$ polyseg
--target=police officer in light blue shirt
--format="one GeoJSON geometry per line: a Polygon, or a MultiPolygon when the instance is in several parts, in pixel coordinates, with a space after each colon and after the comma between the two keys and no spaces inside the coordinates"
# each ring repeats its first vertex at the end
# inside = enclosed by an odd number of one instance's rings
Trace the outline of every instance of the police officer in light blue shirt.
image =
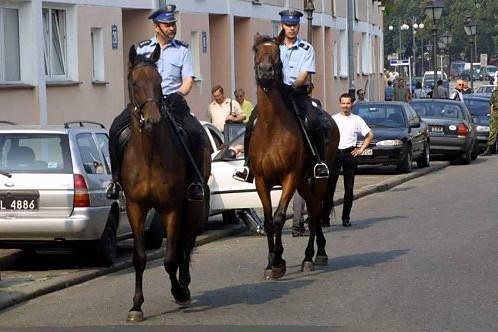
{"type": "MultiPolygon", "coordinates": [[[[277,42],[280,46],[280,58],[282,62],[282,69],[284,88],[288,96],[294,101],[298,108],[297,111],[300,118],[308,117],[313,127],[320,127],[320,121],[317,112],[313,107],[311,98],[309,94],[311,90],[309,76],[315,72],[315,55],[313,46],[307,42],[298,37],[300,25],[300,19],[303,15],[300,11],[294,10],[284,10],[278,13],[281,17],[281,25],[282,29],[277,38],[277,42]]],[[[316,164],[314,170],[314,176],[317,178],[325,178],[329,176],[328,167],[322,162],[325,146],[322,138],[317,135],[309,135],[312,139],[313,146],[309,146],[310,151],[315,151],[316,164]]],[[[243,181],[250,181],[252,178],[249,172],[248,163],[249,161],[246,156],[246,161],[244,167],[235,171],[232,178],[243,181]]],[[[252,129],[252,124],[257,114],[254,110],[246,127],[245,143],[245,147],[248,147],[252,129]]],[[[307,128],[302,128],[304,132],[307,128]]]]}
{"type": "MultiPolygon", "coordinates": [[[[155,36],[138,44],[136,50],[139,55],[150,56],[158,44],[161,48],[160,59],[155,63],[162,78],[161,84],[164,102],[178,124],[187,132],[191,143],[189,149],[195,163],[202,173],[203,157],[202,147],[206,141],[205,133],[199,121],[192,115],[184,97],[192,90],[194,75],[192,56],[187,44],[175,38],[177,30],[175,13],[176,5],[169,5],[153,12],[148,18],[152,20],[155,36]]],[[[120,176],[120,170],[124,147],[120,140],[121,133],[129,128],[131,117],[130,111],[127,107],[113,122],[110,129],[110,142],[109,147],[110,151],[113,179],[107,189],[107,198],[116,199],[121,189],[119,184],[120,176]]],[[[193,178],[187,193],[188,199],[202,200],[204,190],[201,184],[202,179],[193,178]]]]}

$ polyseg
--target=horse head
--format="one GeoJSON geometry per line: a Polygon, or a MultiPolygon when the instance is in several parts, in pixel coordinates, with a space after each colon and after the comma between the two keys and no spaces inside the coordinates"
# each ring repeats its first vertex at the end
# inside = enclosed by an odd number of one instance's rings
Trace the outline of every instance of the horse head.
{"type": "Polygon", "coordinates": [[[134,44],[131,47],[129,53],[128,84],[130,101],[133,106],[132,115],[139,120],[140,129],[145,129],[148,133],[154,128],[155,124],[159,123],[161,116],[160,109],[162,92],[161,87],[161,77],[156,67],[156,61],[159,59],[161,50],[158,44],[150,57],[137,54],[134,44]]]}
{"type": "Polygon", "coordinates": [[[279,46],[274,37],[264,36],[258,34],[255,38],[255,43],[253,49],[255,53],[254,58],[254,66],[257,84],[264,88],[266,90],[268,90],[276,83],[280,84],[282,77],[282,63],[280,57],[280,53],[279,46]]]}

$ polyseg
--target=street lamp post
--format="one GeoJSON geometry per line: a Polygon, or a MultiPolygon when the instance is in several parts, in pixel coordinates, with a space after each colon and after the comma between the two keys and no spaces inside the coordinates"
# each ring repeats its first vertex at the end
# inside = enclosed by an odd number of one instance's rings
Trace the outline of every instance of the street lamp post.
{"type": "Polygon", "coordinates": [[[434,81],[435,84],[437,80],[437,25],[441,16],[443,8],[443,5],[440,0],[434,0],[428,4],[425,8],[425,13],[428,18],[433,21],[432,31],[433,37],[433,47],[434,51],[433,56],[434,81]]]}
{"type": "Polygon", "coordinates": [[[432,56],[433,44],[429,42],[429,43],[426,44],[426,47],[429,55],[427,59],[427,60],[429,63],[429,68],[431,68],[432,64],[432,56]]]}
{"type": "Polygon", "coordinates": [[[422,29],[424,28],[424,24],[422,23],[417,24],[413,18],[412,22],[413,20],[412,29],[413,27],[412,40],[412,46],[413,66],[413,71],[415,77],[416,75],[416,51],[417,47],[416,46],[415,37],[417,29],[422,29]]]}
{"type": "MultiPolygon", "coordinates": [[[[402,45],[402,31],[408,30],[409,28],[410,27],[406,24],[403,24],[399,26],[399,47],[397,51],[398,57],[398,59],[401,59],[402,45]]],[[[389,25],[388,29],[390,30],[388,31],[393,31],[394,29],[395,28],[391,25],[389,25]]]]}
{"type": "Polygon", "coordinates": [[[447,31],[441,35],[441,40],[444,45],[445,49],[449,52],[447,52],[448,60],[448,72],[447,76],[449,80],[450,76],[450,53],[449,51],[450,45],[452,41],[452,34],[448,31],[447,31]]]}
{"type": "Polygon", "coordinates": [[[469,18],[470,19],[467,19],[464,25],[464,29],[466,34],[471,37],[470,42],[470,55],[471,53],[470,59],[471,85],[472,91],[474,87],[473,80],[474,73],[473,72],[473,64],[475,55],[473,55],[473,43],[475,44],[476,39],[477,27],[477,23],[469,18]]]}
{"type": "Polygon", "coordinates": [[[312,43],[312,27],[313,13],[315,9],[314,5],[313,0],[304,0],[304,10],[307,15],[307,40],[311,45],[312,43]]]}

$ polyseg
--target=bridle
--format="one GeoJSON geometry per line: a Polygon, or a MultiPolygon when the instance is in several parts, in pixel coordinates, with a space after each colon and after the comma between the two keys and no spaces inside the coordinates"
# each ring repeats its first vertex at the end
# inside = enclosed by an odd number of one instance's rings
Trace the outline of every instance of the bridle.
{"type": "MultiPolygon", "coordinates": [[[[134,82],[129,79],[128,81],[128,85],[131,105],[134,107],[131,113],[137,120],[139,123],[139,130],[141,131],[145,123],[145,119],[143,115],[143,109],[147,103],[155,103],[161,108],[159,101],[152,97],[147,97],[143,102],[139,103],[137,101],[134,94],[133,89],[134,82]]],[[[132,71],[140,67],[151,66],[156,70],[156,65],[151,62],[141,62],[133,67],[131,70],[132,71]]]]}
{"type": "MultiPolygon", "coordinates": [[[[263,73],[259,63],[255,63],[254,68],[256,75],[256,80],[258,84],[262,87],[264,92],[267,93],[271,90],[271,84],[268,84],[270,80],[263,78],[263,73]]],[[[258,51],[258,47],[266,45],[269,46],[278,46],[276,42],[272,39],[267,39],[265,38],[254,46],[254,50],[255,52],[267,57],[272,58],[274,51],[258,51]]],[[[272,79],[278,83],[281,81],[282,63],[281,61],[273,62],[272,60],[272,70],[274,75],[272,79]]]]}

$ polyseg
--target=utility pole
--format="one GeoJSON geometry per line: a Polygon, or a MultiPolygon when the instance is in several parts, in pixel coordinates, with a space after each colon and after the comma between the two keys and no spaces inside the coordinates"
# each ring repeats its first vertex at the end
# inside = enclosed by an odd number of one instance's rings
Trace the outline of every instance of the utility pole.
{"type": "Polygon", "coordinates": [[[354,38],[354,30],[353,32],[354,24],[354,1],[351,0],[347,1],[348,5],[348,19],[347,23],[348,31],[348,67],[349,89],[348,93],[354,100],[355,96],[355,84],[354,80],[355,76],[354,63],[354,56],[353,52],[354,52],[353,46],[354,38]]]}

